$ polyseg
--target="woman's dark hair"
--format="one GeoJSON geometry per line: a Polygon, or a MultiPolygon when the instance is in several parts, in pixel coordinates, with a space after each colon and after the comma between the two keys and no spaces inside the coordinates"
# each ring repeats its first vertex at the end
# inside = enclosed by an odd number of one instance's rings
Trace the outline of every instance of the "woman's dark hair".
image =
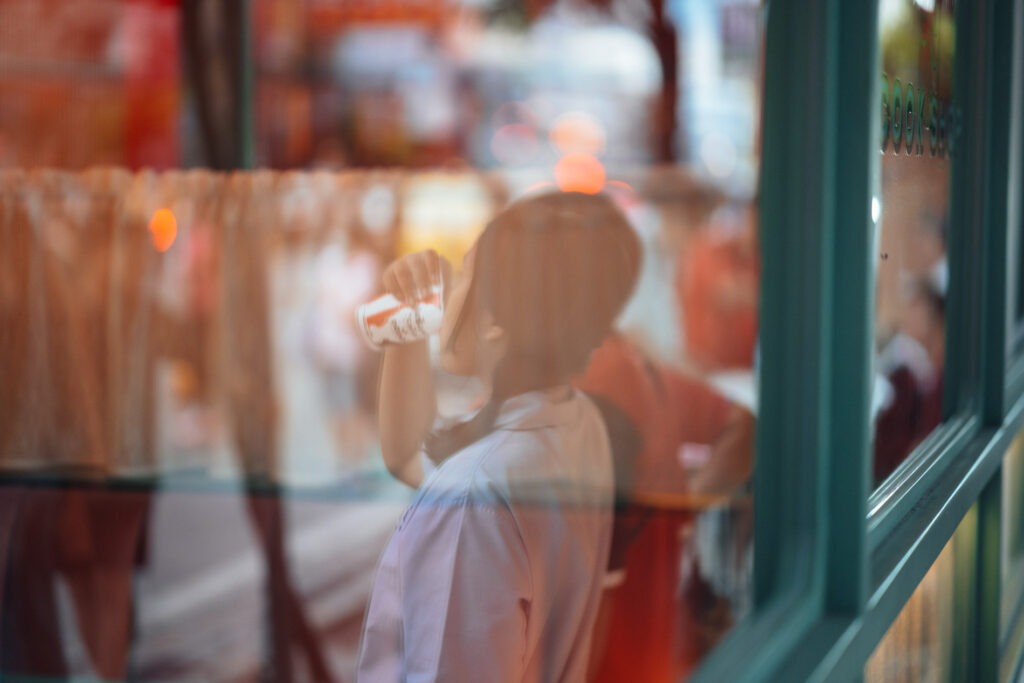
{"type": "MultiPolygon", "coordinates": [[[[472,306],[487,311],[507,336],[506,354],[493,373],[491,398],[473,419],[429,436],[425,448],[432,459],[440,461],[491,432],[502,402],[515,395],[564,383],[584,369],[593,350],[602,343],[631,294],[639,271],[641,255],[639,242],[625,217],[608,196],[566,192],[554,192],[516,201],[496,216],[486,227],[475,246],[473,279],[462,314],[472,306]]],[[[461,315],[449,344],[463,331],[461,315]]]]}

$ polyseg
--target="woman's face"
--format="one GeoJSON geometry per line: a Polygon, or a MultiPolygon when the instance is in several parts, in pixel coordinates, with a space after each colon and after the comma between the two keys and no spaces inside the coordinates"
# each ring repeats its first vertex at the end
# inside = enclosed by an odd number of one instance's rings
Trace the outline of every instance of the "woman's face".
{"type": "Polygon", "coordinates": [[[445,304],[442,323],[439,335],[441,351],[440,365],[447,371],[462,376],[480,375],[481,369],[479,342],[479,316],[473,301],[467,301],[473,279],[475,246],[466,255],[463,260],[461,272],[455,277],[453,283],[445,294],[445,304]],[[463,315],[463,308],[469,307],[463,315]],[[461,316],[461,323],[455,329],[461,316]]]}

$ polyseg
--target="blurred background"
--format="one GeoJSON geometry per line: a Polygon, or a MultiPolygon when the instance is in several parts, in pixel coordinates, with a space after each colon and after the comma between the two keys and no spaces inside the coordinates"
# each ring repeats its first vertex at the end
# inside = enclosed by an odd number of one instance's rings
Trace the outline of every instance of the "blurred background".
{"type": "MultiPolygon", "coordinates": [[[[621,317],[608,371],[591,384],[612,391],[619,373],[635,373],[642,398],[621,398],[651,435],[632,503],[640,512],[617,612],[595,649],[594,680],[678,680],[750,609],[750,475],[756,395],[759,258],[757,215],[764,7],[750,0],[0,0],[0,602],[0,675],[149,680],[352,680],[362,615],[377,558],[411,492],[389,478],[380,460],[375,429],[377,355],[365,347],[354,324],[354,309],[380,292],[380,272],[397,255],[433,247],[457,264],[494,212],[526,193],[548,189],[607,193],[617,201],[643,244],[644,266],[635,296],[621,317]],[[685,495],[688,480],[716,467],[737,479],[728,495],[700,500],[685,495]]],[[[899,334],[907,277],[937,272],[944,253],[944,167],[928,157],[885,157],[877,210],[880,350],[899,334]]],[[[951,36],[950,7],[893,0],[882,3],[884,68],[891,78],[934,81],[929,90],[948,103],[951,48],[920,56],[921,36],[951,36]]],[[[438,372],[441,413],[452,416],[475,406],[481,387],[438,372]]],[[[881,377],[882,404],[894,402],[881,377]]],[[[914,445],[900,443],[897,461],[914,445]]]]}

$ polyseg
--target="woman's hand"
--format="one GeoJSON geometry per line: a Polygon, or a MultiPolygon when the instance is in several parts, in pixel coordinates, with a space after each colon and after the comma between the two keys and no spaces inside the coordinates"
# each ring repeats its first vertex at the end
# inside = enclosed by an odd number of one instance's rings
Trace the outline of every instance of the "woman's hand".
{"type": "MultiPolygon", "coordinates": [[[[379,383],[378,402],[378,419],[382,457],[389,470],[397,479],[417,488],[423,480],[424,473],[419,451],[424,438],[429,432],[436,414],[436,401],[433,382],[433,373],[426,340],[415,343],[385,346],[379,383]]],[[[437,287],[445,284],[451,280],[451,265],[432,249],[400,257],[385,269],[382,278],[386,291],[405,304],[412,304],[430,297],[437,287]]]]}
{"type": "Polygon", "coordinates": [[[429,297],[435,287],[449,285],[452,277],[452,265],[434,250],[426,250],[404,256],[391,263],[384,271],[382,279],[385,290],[403,303],[411,304],[429,297]]]}

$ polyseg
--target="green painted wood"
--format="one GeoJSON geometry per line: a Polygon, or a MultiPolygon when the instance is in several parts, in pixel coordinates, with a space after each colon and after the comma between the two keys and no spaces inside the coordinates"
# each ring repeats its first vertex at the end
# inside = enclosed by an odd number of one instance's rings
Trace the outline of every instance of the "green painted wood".
{"type": "Polygon", "coordinates": [[[804,580],[798,579],[793,587],[776,595],[758,607],[753,615],[736,626],[704,661],[691,678],[691,683],[712,683],[724,681],[739,683],[779,680],[771,678],[786,656],[808,638],[821,633],[819,626],[820,606],[806,596],[798,587],[804,580]]]}
{"type": "Polygon", "coordinates": [[[1007,365],[1008,294],[1009,208],[1009,192],[1011,155],[1018,156],[1011,144],[1011,112],[1007,102],[1008,94],[1013,91],[1013,55],[1016,0],[992,0],[986,19],[987,25],[985,45],[989,66],[986,70],[988,78],[984,107],[987,160],[987,177],[992,180],[985,185],[983,235],[984,239],[982,297],[982,416],[985,424],[994,425],[1001,423],[1005,410],[1006,371],[1007,365]]]}
{"type": "MultiPolygon", "coordinates": [[[[1011,404],[1015,397],[1019,396],[1024,393],[1024,356],[1019,356],[1010,360],[1006,379],[1007,389],[1006,391],[1007,395],[1006,402],[1011,404]]],[[[1024,187],[1021,192],[1024,193],[1024,187]]]]}
{"type": "Polygon", "coordinates": [[[986,43],[992,0],[959,1],[955,6],[956,44],[954,62],[954,112],[959,112],[950,135],[952,159],[950,205],[950,231],[948,245],[949,283],[946,308],[947,316],[946,367],[944,374],[944,419],[959,413],[977,413],[980,401],[980,327],[982,260],[988,174],[988,148],[991,138],[985,128],[991,77],[986,43]]]}
{"type": "MultiPolygon", "coordinates": [[[[835,62],[837,19],[833,3],[816,3],[810,6],[797,0],[778,0],[769,5],[766,32],[765,104],[760,201],[762,269],[761,284],[761,364],[755,488],[755,601],[760,606],[798,577],[816,584],[821,581],[820,563],[823,557],[822,534],[824,526],[817,513],[823,492],[822,455],[827,450],[829,335],[824,322],[830,302],[831,234],[822,228],[832,220],[836,87],[828,68],[835,62]]],[[[808,585],[811,596],[821,591],[808,585]]]]}
{"type": "Polygon", "coordinates": [[[969,678],[980,683],[996,683],[999,679],[1000,611],[1002,594],[1001,585],[1001,561],[1002,541],[1001,536],[1003,480],[1001,466],[990,480],[978,500],[978,515],[977,578],[971,598],[977,607],[974,625],[973,644],[976,654],[974,661],[975,668],[969,678]]]}
{"type": "Polygon", "coordinates": [[[1008,193],[1007,223],[1011,247],[1007,251],[1009,287],[1016,297],[1007,297],[1017,305],[1007,310],[1007,364],[1009,368],[1004,397],[1004,404],[1008,405],[1024,388],[1020,372],[1015,372],[1015,361],[1021,360],[1024,352],[1022,320],[1017,314],[1024,306],[1024,0],[1016,0],[1013,4],[1012,19],[1005,22],[1011,26],[1010,70],[1006,106],[1009,111],[1011,129],[1008,144],[1010,157],[1008,173],[1009,188],[1008,193]]]}
{"type": "Polygon", "coordinates": [[[864,665],[895,618],[1000,467],[1003,456],[1011,441],[1024,426],[1024,396],[1020,396],[1014,403],[1001,428],[978,433],[966,447],[952,457],[945,475],[920,497],[917,506],[905,515],[872,553],[870,558],[871,590],[864,610],[858,617],[822,618],[809,633],[827,631],[826,637],[808,637],[789,652],[779,667],[772,672],[775,681],[817,681],[831,683],[853,680],[862,674],[864,665]]]}
{"type": "Polygon", "coordinates": [[[838,2],[804,3],[797,0],[774,0],[767,5],[762,164],[759,195],[761,248],[760,341],[761,356],[754,505],[755,512],[754,615],[709,656],[693,678],[697,681],[770,681],[773,668],[797,645],[820,614],[823,605],[827,522],[821,512],[828,485],[824,463],[829,444],[831,338],[827,318],[832,301],[832,230],[835,182],[838,87],[833,74],[837,58],[838,2]]]}
{"type": "Polygon", "coordinates": [[[924,492],[930,490],[942,476],[946,476],[947,465],[976,438],[981,428],[981,419],[968,415],[950,418],[927,438],[918,448],[907,464],[882,483],[869,497],[868,536],[869,547],[874,551],[915,508],[924,492]]]}
{"type": "MultiPolygon", "coordinates": [[[[873,309],[872,234],[870,199],[877,154],[877,3],[806,3],[774,1],[768,10],[763,161],[761,180],[762,296],[761,358],[757,470],[755,476],[755,617],[728,639],[719,652],[728,653],[750,647],[745,658],[712,655],[698,673],[696,681],[779,680],[773,672],[788,651],[809,639],[826,644],[830,630],[809,626],[828,615],[856,615],[867,596],[866,530],[873,309]]],[[[842,626],[842,619],[829,616],[829,623],[842,626]]]]}
{"type": "Polygon", "coordinates": [[[948,654],[950,667],[948,681],[976,681],[973,675],[977,670],[979,653],[975,636],[978,623],[979,608],[976,602],[978,578],[978,516],[978,505],[974,504],[970,509],[952,538],[954,557],[952,607],[952,624],[948,625],[952,630],[952,649],[948,654]]]}
{"type": "MultiPolygon", "coordinates": [[[[818,3],[812,9],[774,0],[769,11],[762,191],[763,284],[761,406],[755,498],[757,607],[753,619],[737,628],[701,669],[696,681],[848,681],[861,679],[866,660],[972,507],[978,504],[979,520],[969,535],[978,552],[960,553],[957,593],[961,628],[976,630],[953,655],[955,668],[969,677],[990,675],[992,592],[980,583],[992,571],[993,505],[1003,453],[1024,422],[1024,387],[1011,391],[999,410],[987,393],[997,369],[981,359],[991,341],[995,305],[982,306],[984,295],[1007,277],[983,268],[996,252],[999,236],[985,231],[1003,218],[984,181],[998,175],[999,135],[979,134],[992,115],[992,81],[1000,82],[985,41],[992,38],[998,0],[958,3],[957,99],[962,115],[953,173],[950,301],[949,305],[946,428],[934,438],[902,487],[871,498],[878,508],[867,544],[858,534],[855,521],[825,499],[849,494],[841,485],[840,472],[857,477],[867,454],[854,466],[848,459],[870,432],[859,421],[861,382],[853,378],[848,397],[839,399],[837,385],[853,376],[833,367],[840,354],[869,348],[870,323],[861,317],[870,298],[869,265],[856,250],[848,263],[833,257],[861,248],[856,235],[837,235],[838,225],[858,226],[856,198],[870,178],[871,163],[858,167],[856,151],[839,142],[845,89],[859,70],[842,59],[865,47],[852,36],[844,43],[845,27],[866,26],[864,8],[842,8],[836,3],[818,3]],[[868,563],[866,600],[858,599],[860,563],[868,563]],[[852,322],[833,310],[839,301],[851,302],[852,322]],[[810,508],[819,516],[813,525],[796,517],[810,508]],[[853,540],[834,537],[853,528],[853,540]],[[853,579],[853,587],[840,588],[843,577],[853,579]],[[847,344],[836,339],[844,334],[854,337],[847,344]],[[854,279],[838,283],[837,272],[854,279]]],[[[1010,41],[1018,51],[1022,38],[1015,33],[1010,41]]]]}
{"type": "MultiPolygon", "coordinates": [[[[970,131],[957,169],[973,175],[974,186],[954,187],[954,197],[963,220],[980,220],[981,245],[980,342],[981,417],[985,425],[1000,425],[1004,419],[1007,382],[1008,303],[1009,192],[1011,156],[1018,157],[1011,144],[1011,110],[1006,96],[1013,91],[1014,34],[1020,3],[1013,0],[993,0],[976,4],[976,13],[966,12],[965,41],[958,36],[958,58],[961,44],[967,52],[966,59],[958,59],[957,83],[964,91],[964,125],[970,131]]],[[[957,653],[969,647],[968,670],[958,679],[994,683],[999,680],[1001,569],[1001,531],[1002,469],[1000,465],[978,499],[976,578],[967,595],[973,608],[970,639],[955,639],[957,653]]],[[[960,246],[970,250],[974,240],[960,246]]],[[[965,591],[958,586],[958,596],[965,591]]]]}
{"type": "Polygon", "coordinates": [[[1018,683],[1024,678],[1024,655],[1018,660],[1015,669],[1014,667],[1013,672],[1005,681],[1005,683],[1015,682],[1018,683]]]}
{"type": "Polygon", "coordinates": [[[877,106],[879,94],[878,2],[845,2],[838,5],[839,25],[836,77],[838,93],[834,222],[824,228],[833,232],[832,284],[834,300],[825,322],[833,328],[829,386],[831,413],[828,456],[829,492],[826,500],[827,540],[825,611],[829,614],[856,615],[862,610],[868,591],[867,550],[867,505],[871,479],[871,398],[873,386],[874,291],[874,227],[871,217],[871,198],[878,183],[878,155],[876,141],[880,139],[880,119],[877,106]]]}
{"type": "Polygon", "coordinates": [[[1024,598],[1017,603],[1013,611],[1013,616],[1010,621],[1000,654],[1000,682],[1019,681],[1024,673],[1024,598]]]}

